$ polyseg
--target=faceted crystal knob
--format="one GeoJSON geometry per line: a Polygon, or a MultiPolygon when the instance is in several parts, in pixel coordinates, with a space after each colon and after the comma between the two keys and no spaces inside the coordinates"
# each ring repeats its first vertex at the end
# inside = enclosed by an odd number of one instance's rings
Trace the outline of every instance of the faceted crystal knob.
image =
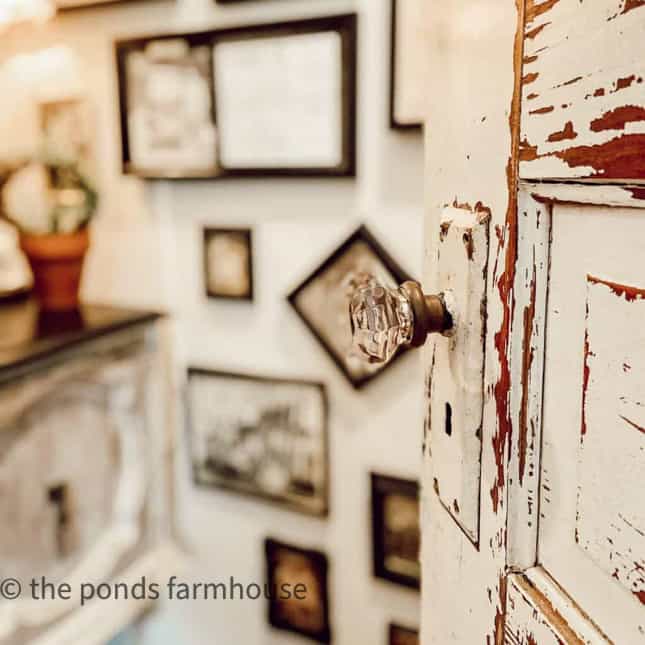
{"type": "Polygon", "coordinates": [[[391,359],[400,347],[405,346],[419,347],[424,343],[428,333],[449,331],[452,327],[453,321],[442,296],[425,296],[418,282],[409,281],[396,288],[389,288],[378,282],[372,275],[365,274],[353,281],[353,291],[350,297],[349,310],[354,349],[371,363],[385,363],[391,359]]]}

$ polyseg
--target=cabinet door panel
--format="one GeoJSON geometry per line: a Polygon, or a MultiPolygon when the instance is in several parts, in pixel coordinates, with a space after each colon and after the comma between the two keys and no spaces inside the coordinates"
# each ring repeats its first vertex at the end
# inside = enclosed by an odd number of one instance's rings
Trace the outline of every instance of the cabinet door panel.
{"type": "Polygon", "coordinates": [[[553,209],[550,288],[548,309],[541,476],[541,518],[538,543],[538,561],[615,643],[645,642],[645,508],[642,499],[642,483],[645,479],[645,274],[642,261],[645,256],[645,210],[587,206],[555,205],[553,209]]]}

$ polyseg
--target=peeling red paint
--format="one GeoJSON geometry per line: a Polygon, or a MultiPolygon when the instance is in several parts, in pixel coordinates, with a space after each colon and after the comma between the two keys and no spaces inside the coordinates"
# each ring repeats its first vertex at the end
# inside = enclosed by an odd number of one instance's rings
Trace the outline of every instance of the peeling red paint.
{"type": "Polygon", "coordinates": [[[532,346],[532,334],[536,311],[536,293],[537,271],[534,257],[533,268],[533,274],[531,279],[529,303],[524,309],[523,319],[524,323],[522,363],[522,392],[520,412],[518,441],[519,463],[519,482],[522,486],[525,473],[529,431],[528,410],[530,372],[534,357],[534,350],[532,346]]]}
{"type": "Polygon", "coordinates": [[[614,92],[620,91],[620,90],[629,88],[636,80],[636,75],[632,74],[632,75],[617,80],[614,86],[614,92]]]}
{"type": "Polygon", "coordinates": [[[548,154],[558,157],[573,168],[583,166],[593,167],[596,176],[601,176],[608,179],[621,179],[642,178],[645,174],[645,134],[632,134],[621,136],[601,144],[574,147],[548,154]]]}
{"type": "Polygon", "coordinates": [[[467,202],[460,203],[457,198],[456,196],[452,204],[453,207],[459,209],[468,210],[472,212],[473,210],[472,206],[467,202]]]}
{"type": "Polygon", "coordinates": [[[588,282],[595,284],[599,284],[607,286],[614,294],[620,297],[624,297],[626,301],[631,302],[636,300],[645,299],[645,289],[641,289],[605,280],[589,275],[587,277],[588,282]]]}
{"type": "Polygon", "coordinates": [[[631,11],[640,7],[645,6],[645,0],[625,0],[625,5],[620,14],[626,14],[631,11]]]}
{"type": "Polygon", "coordinates": [[[468,259],[472,261],[474,254],[474,243],[472,235],[467,232],[463,234],[463,241],[466,251],[468,259]]]}
{"type": "Polygon", "coordinates": [[[643,590],[639,591],[633,592],[635,596],[640,602],[641,604],[645,605],[645,590],[643,590]]]}
{"type": "Polygon", "coordinates": [[[621,415],[618,416],[625,421],[627,423],[638,431],[644,434],[645,434],[645,427],[642,427],[637,424],[629,419],[621,415]]]}
{"type": "Polygon", "coordinates": [[[535,93],[531,93],[526,96],[527,100],[533,100],[539,97],[539,94],[535,93]]]}
{"type": "Polygon", "coordinates": [[[576,83],[583,79],[583,77],[581,76],[577,76],[572,79],[561,84],[556,86],[557,88],[562,87],[568,86],[576,83]]]}
{"type": "Polygon", "coordinates": [[[599,88],[595,90],[593,95],[594,97],[598,97],[605,96],[605,89],[603,88],[599,88]]]}
{"type": "Polygon", "coordinates": [[[507,578],[503,573],[499,579],[498,591],[499,595],[499,603],[496,609],[495,622],[494,641],[495,645],[504,645],[505,641],[504,631],[505,623],[506,606],[507,596],[507,578]]]}
{"type": "Polygon", "coordinates": [[[633,199],[645,200],[645,187],[642,188],[638,187],[627,187],[627,189],[632,195],[633,199]]]}
{"type": "Polygon", "coordinates": [[[522,84],[525,86],[532,83],[536,81],[539,76],[539,73],[535,72],[534,73],[530,73],[526,75],[522,78],[522,84]]]}
{"type": "Polygon", "coordinates": [[[534,62],[540,58],[536,55],[532,55],[534,56],[528,56],[523,59],[523,61],[525,65],[530,64],[534,62]]]}
{"type": "MultiPolygon", "coordinates": [[[[560,0],[546,0],[537,4],[535,0],[527,0],[525,12],[526,20],[526,24],[530,24],[535,21],[536,18],[552,9],[560,0]]],[[[645,0],[627,0],[633,2],[645,2],[645,0]]]]}
{"type": "Polygon", "coordinates": [[[554,111],[554,106],[547,106],[533,110],[528,113],[531,115],[539,115],[546,114],[550,113],[554,111]]]}
{"type": "Polygon", "coordinates": [[[453,507],[455,512],[458,513],[460,512],[460,509],[457,499],[453,500],[453,507]]]}
{"type": "Polygon", "coordinates": [[[544,28],[551,24],[550,22],[546,22],[526,32],[525,37],[530,40],[535,39],[544,28]]]}
{"type": "Polygon", "coordinates": [[[630,105],[626,105],[614,109],[604,113],[603,116],[592,121],[590,125],[591,131],[598,132],[609,130],[624,130],[627,123],[638,122],[645,121],[645,108],[640,106],[630,105]]]}
{"type": "MultiPolygon", "coordinates": [[[[590,349],[590,345],[588,329],[588,325],[587,323],[585,331],[583,357],[583,385],[581,409],[581,441],[582,441],[587,432],[586,413],[586,402],[589,382],[590,380],[590,370],[589,359],[592,354],[590,349]]],[[[585,319],[588,323],[589,311],[589,304],[587,301],[585,319]]]]}
{"type": "Polygon", "coordinates": [[[569,120],[564,126],[563,130],[553,133],[548,137],[547,141],[552,142],[559,142],[565,140],[571,140],[577,138],[578,134],[574,129],[573,123],[569,120]]]}
{"type": "Polygon", "coordinates": [[[540,156],[538,152],[537,146],[532,146],[525,138],[520,142],[519,151],[519,161],[532,161],[538,159],[540,156]]]}

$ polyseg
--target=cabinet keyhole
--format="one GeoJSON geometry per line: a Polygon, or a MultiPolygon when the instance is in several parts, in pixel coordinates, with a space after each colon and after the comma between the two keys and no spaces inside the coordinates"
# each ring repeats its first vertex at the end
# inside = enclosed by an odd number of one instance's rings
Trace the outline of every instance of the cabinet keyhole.
{"type": "Polygon", "coordinates": [[[445,409],[445,431],[448,436],[452,436],[452,409],[450,404],[446,402],[445,409]]]}

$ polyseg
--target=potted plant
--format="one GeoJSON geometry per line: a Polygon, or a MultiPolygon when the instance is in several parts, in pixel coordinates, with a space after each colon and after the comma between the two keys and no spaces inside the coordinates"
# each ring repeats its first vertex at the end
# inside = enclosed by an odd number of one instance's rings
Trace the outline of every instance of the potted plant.
{"type": "Polygon", "coordinates": [[[69,310],[77,307],[80,282],[85,256],[89,247],[88,224],[97,207],[97,193],[89,180],[80,169],[80,163],[72,158],[51,157],[28,161],[17,166],[8,176],[2,188],[1,199],[3,215],[16,226],[19,232],[20,247],[28,259],[34,278],[34,292],[44,310],[69,310]]]}

